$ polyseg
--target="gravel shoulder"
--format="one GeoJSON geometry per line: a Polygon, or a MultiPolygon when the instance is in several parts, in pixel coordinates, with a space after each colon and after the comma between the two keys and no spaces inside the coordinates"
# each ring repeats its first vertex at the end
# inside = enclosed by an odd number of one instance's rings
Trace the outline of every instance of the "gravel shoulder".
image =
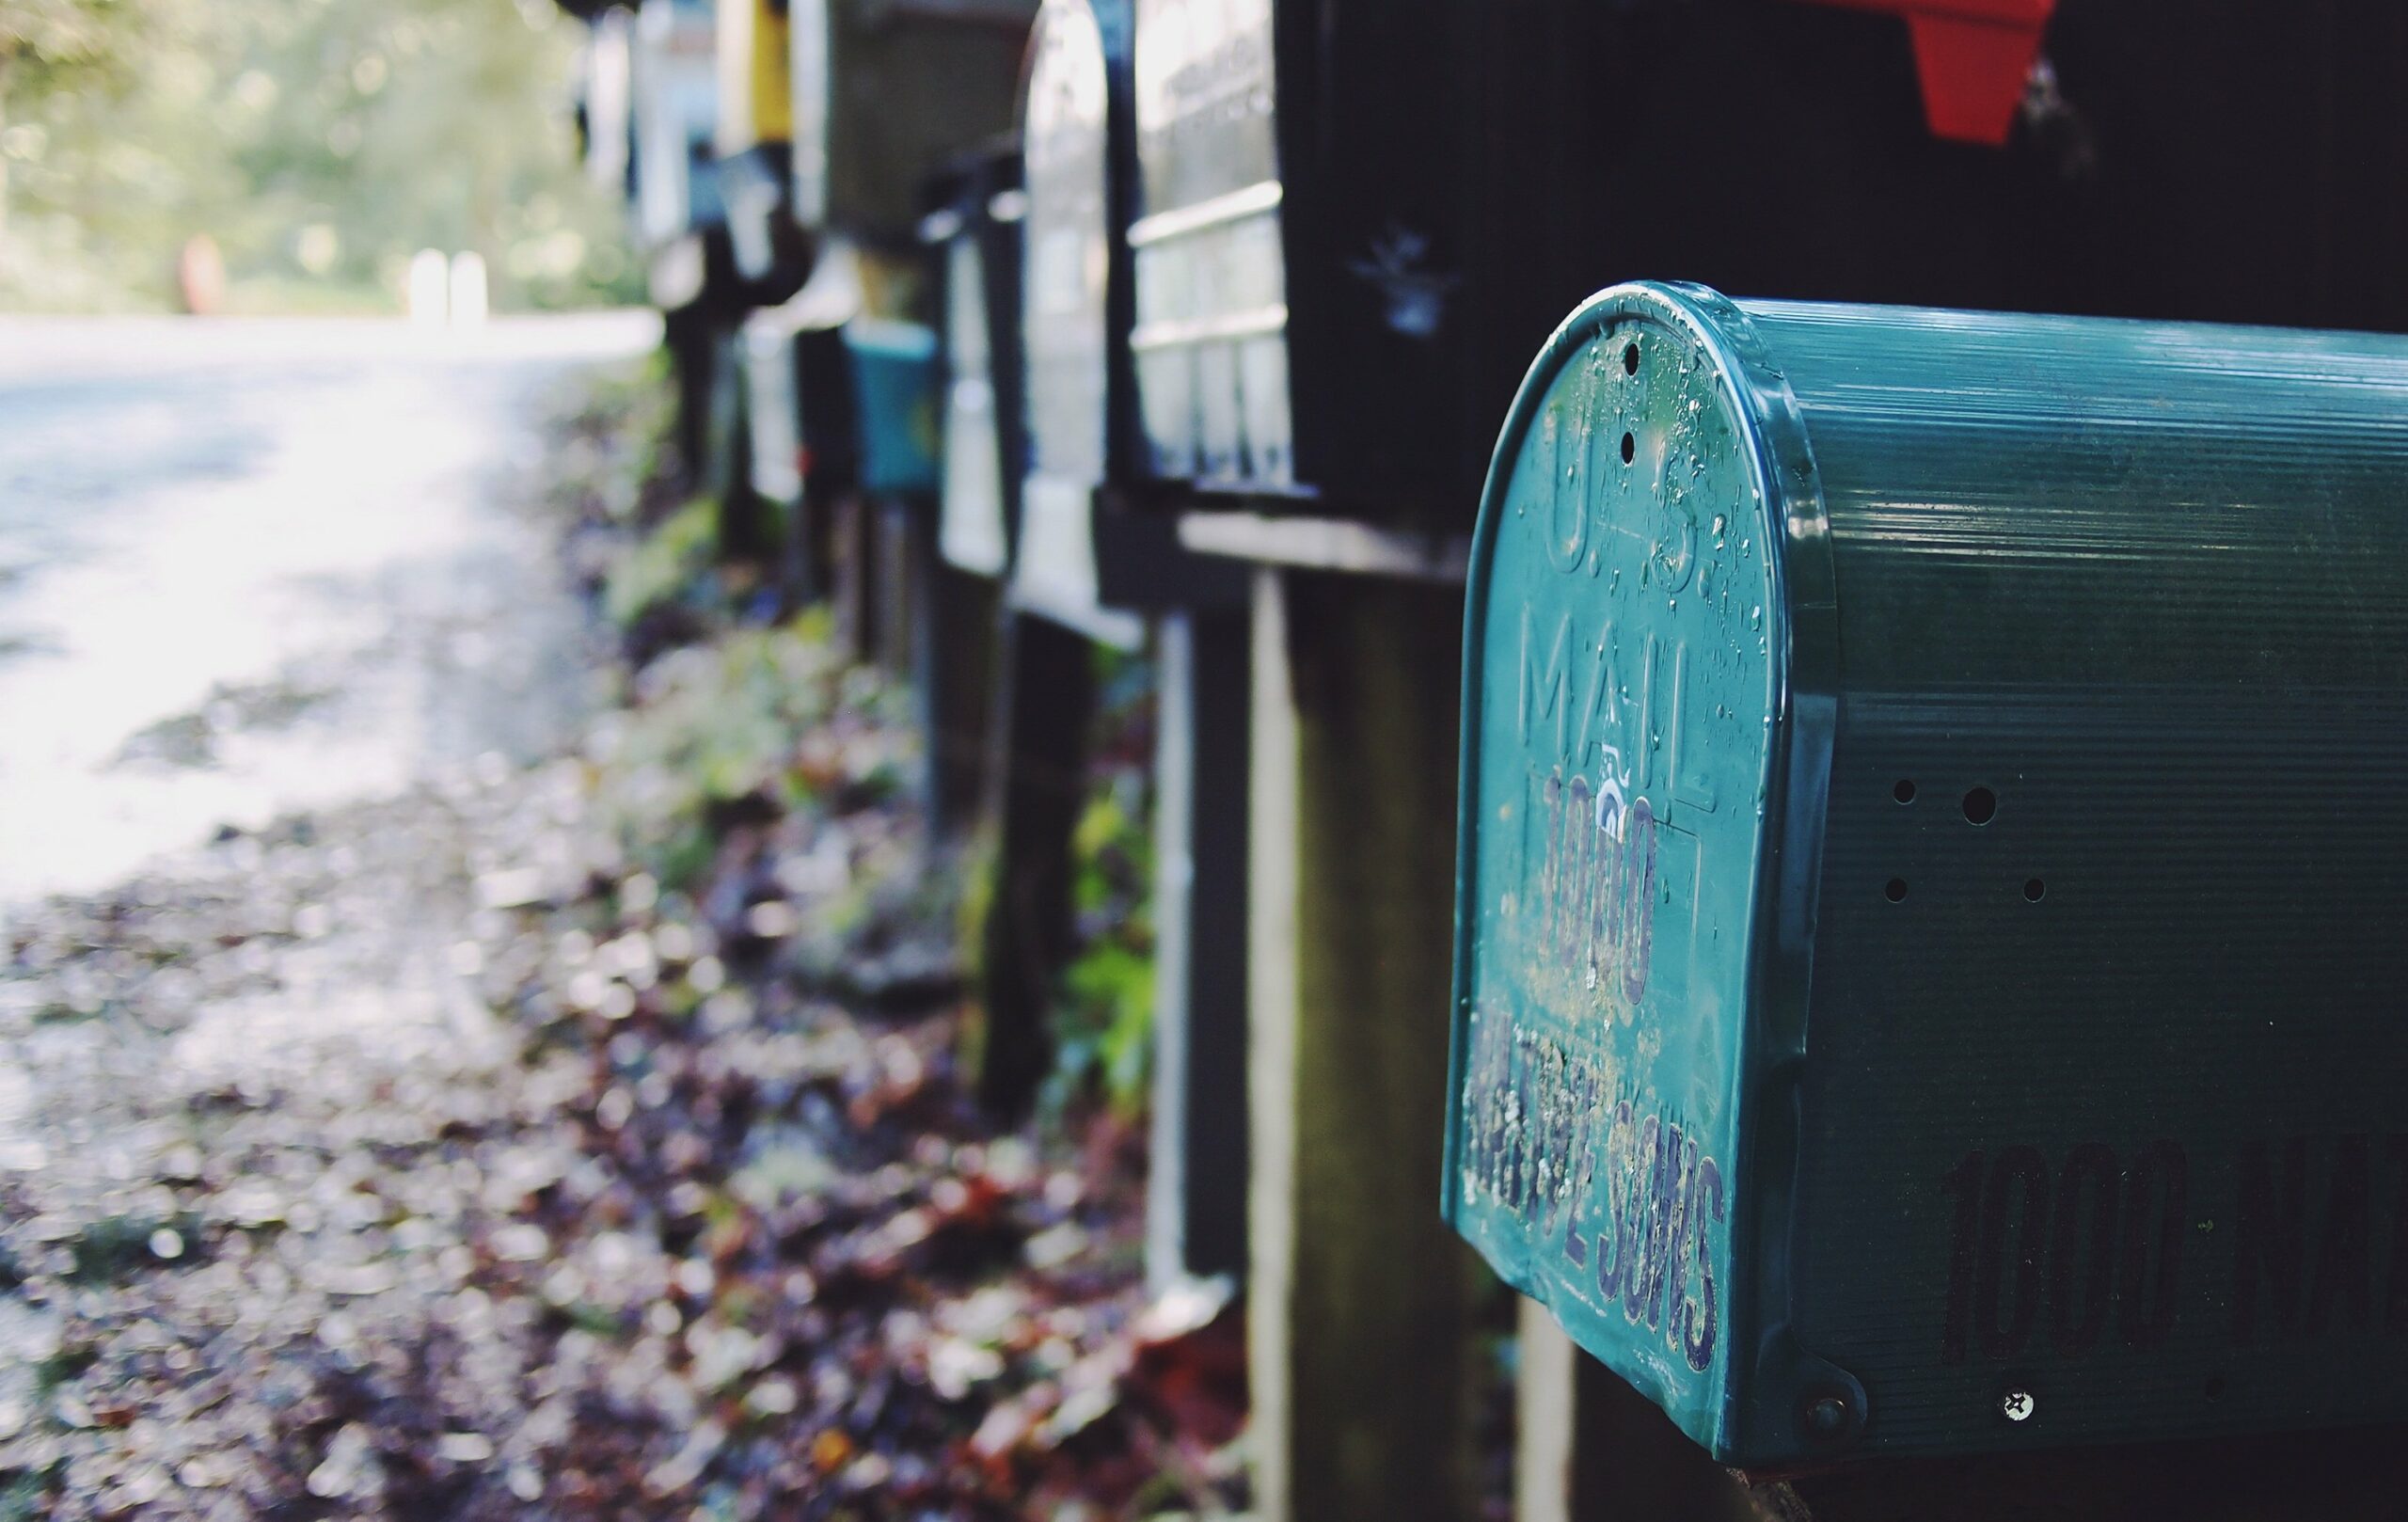
{"type": "MultiPolygon", "coordinates": [[[[911,757],[901,695],[845,667],[811,626],[716,631],[634,672],[591,647],[591,678],[623,695],[548,756],[483,755],[431,781],[238,831],[101,893],[51,899],[9,922],[0,970],[0,1517],[958,1517],[1199,1515],[1241,1507],[1242,1337],[1226,1290],[1198,1285],[1148,1299],[1137,1273],[1141,1126],[1095,1105],[1000,1133],[970,1105],[956,1068],[967,1021],[949,863],[935,856],[895,780],[911,757]],[[731,738],[710,716],[758,718],[731,738]]],[[[629,479],[655,467],[623,418],[588,413],[554,436],[562,576],[594,593],[634,545],[629,479]]],[[[223,725],[285,722],[282,706],[229,704],[223,725]]]]}

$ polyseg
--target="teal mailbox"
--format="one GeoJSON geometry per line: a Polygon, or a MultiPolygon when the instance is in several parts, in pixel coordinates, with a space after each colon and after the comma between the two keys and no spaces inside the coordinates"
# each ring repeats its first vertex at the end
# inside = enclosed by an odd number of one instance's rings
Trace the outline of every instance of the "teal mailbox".
{"type": "Polygon", "coordinates": [[[1516,399],[1490,471],[1472,558],[1466,643],[1452,1096],[1443,1208],[1500,1273],[1724,1462],[1757,1467],[2399,1421],[2408,1408],[2408,341],[2359,335],[1728,300],[1702,287],[1630,284],[1592,297],[1550,339],[1516,399]]]}
{"type": "Polygon", "coordinates": [[[880,496],[933,496],[939,486],[942,400],[937,334],[917,324],[856,315],[844,328],[844,341],[850,359],[859,408],[861,484],[865,490],[880,496]]]}

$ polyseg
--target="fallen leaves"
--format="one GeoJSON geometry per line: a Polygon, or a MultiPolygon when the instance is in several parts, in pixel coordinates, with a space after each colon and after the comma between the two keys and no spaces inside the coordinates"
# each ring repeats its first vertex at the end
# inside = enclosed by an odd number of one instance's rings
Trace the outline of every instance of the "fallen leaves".
{"type": "Polygon", "coordinates": [[[246,834],[107,896],[49,904],[0,941],[0,1517],[957,1518],[1198,1516],[1244,1509],[1242,1312],[1224,1286],[1183,1286],[1149,1300],[1138,1281],[1141,1165],[1126,1116],[999,1134],[973,1108],[958,1068],[961,985],[952,890],[898,785],[914,748],[900,692],[844,664],[807,630],[755,630],[652,660],[583,753],[517,770],[489,756],[442,785],[246,834]]]}

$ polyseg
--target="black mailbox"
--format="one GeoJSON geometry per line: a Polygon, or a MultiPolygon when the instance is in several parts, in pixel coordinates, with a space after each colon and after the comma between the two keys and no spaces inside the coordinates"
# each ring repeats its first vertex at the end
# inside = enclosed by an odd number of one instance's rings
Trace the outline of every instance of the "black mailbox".
{"type": "Polygon", "coordinates": [[[1143,193],[1136,208],[1136,345],[1149,470],[1167,481],[1326,498],[1329,512],[1395,524],[1461,529],[1522,367],[1565,309],[1612,281],[1671,272],[1770,295],[2168,315],[2408,322],[2402,296],[2379,293],[2386,193],[2399,154],[2377,116],[2397,49],[2378,37],[2337,47],[2304,27],[2187,24],[2184,8],[2159,2],[2063,11],[2007,145],[1977,148],[1933,137],[1907,28],[1895,15],[1777,0],[1539,0],[1511,7],[1396,0],[1144,0],[1134,53],[1143,193]],[[2237,171],[2286,210],[2232,223],[2223,199],[2237,171]],[[2251,119],[2221,103],[2260,74],[2287,104],[2251,119]],[[1701,70],[1712,79],[1713,109],[1700,108],[1701,70]]]}

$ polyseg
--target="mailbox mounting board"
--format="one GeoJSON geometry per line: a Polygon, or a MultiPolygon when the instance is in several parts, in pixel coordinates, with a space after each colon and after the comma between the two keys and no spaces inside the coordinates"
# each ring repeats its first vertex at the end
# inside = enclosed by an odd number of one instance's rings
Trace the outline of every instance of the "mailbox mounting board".
{"type": "Polygon", "coordinates": [[[2396,1009],[2408,964],[2408,341],[2369,335],[1727,300],[1701,287],[1629,285],[1592,297],[1551,339],[1518,397],[1493,464],[1470,569],[1448,1214],[1501,1273],[1726,1462],[1758,1467],[2400,1421],[2408,1410],[2408,1027],[2396,1009]]]}

